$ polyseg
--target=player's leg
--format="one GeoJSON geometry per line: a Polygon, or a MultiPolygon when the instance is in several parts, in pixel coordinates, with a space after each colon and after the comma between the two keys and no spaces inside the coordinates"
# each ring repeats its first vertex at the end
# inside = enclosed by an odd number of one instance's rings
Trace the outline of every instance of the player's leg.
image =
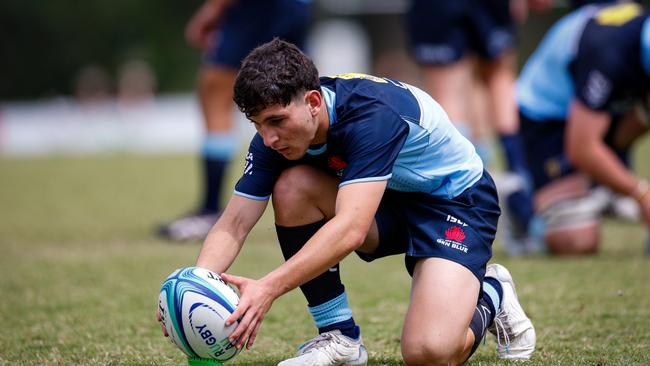
{"type": "Polygon", "coordinates": [[[225,178],[226,168],[232,159],[237,147],[236,141],[233,131],[233,91],[232,86],[235,80],[237,69],[221,65],[205,66],[200,72],[199,79],[198,95],[205,122],[206,133],[201,152],[201,159],[203,163],[203,193],[201,205],[202,212],[211,213],[218,213],[221,209],[220,202],[220,196],[225,178]]]}
{"type": "MultiPolygon", "coordinates": [[[[368,357],[360,335],[360,330],[354,321],[345,290],[340,278],[339,264],[299,287],[308,301],[308,309],[318,329],[319,336],[303,344],[296,357],[282,362],[282,366],[295,365],[365,365],[368,357]]],[[[337,178],[310,166],[298,165],[284,171],[276,183],[272,197],[278,238],[285,259],[290,258],[330,219],[334,216],[336,196],[339,182],[337,178]]]]}
{"type": "Polygon", "coordinates": [[[410,302],[404,323],[401,344],[403,358],[408,365],[447,365],[460,364],[467,359],[474,343],[475,337],[468,327],[473,316],[480,288],[480,284],[474,275],[462,265],[440,258],[427,258],[417,262],[414,271],[410,302]]]}
{"type": "Polygon", "coordinates": [[[200,70],[198,84],[198,97],[202,112],[205,130],[205,134],[199,151],[201,166],[201,188],[202,192],[198,206],[191,214],[182,217],[160,228],[160,235],[175,240],[200,240],[205,237],[218,218],[221,209],[220,202],[220,196],[225,180],[226,169],[236,151],[238,145],[234,137],[232,117],[233,109],[233,94],[232,87],[237,70],[227,65],[206,65],[200,70]]]}
{"type": "Polygon", "coordinates": [[[508,0],[490,0],[481,2],[471,18],[475,27],[474,42],[481,61],[479,67],[481,78],[486,86],[489,103],[489,120],[493,129],[499,140],[502,149],[506,171],[505,178],[501,181],[506,184],[500,191],[503,195],[504,219],[510,221],[512,240],[504,238],[505,249],[512,255],[524,254],[537,250],[526,237],[534,215],[528,169],[524,151],[519,133],[519,121],[515,98],[516,64],[516,54],[514,49],[515,29],[508,0]]]}
{"type": "Polygon", "coordinates": [[[550,252],[557,255],[575,255],[592,254],[597,251],[600,238],[600,216],[603,209],[602,201],[595,197],[592,193],[590,180],[580,173],[574,173],[569,175],[552,180],[535,192],[535,202],[536,210],[545,223],[544,239],[550,252]]]}
{"type": "Polygon", "coordinates": [[[405,23],[409,38],[411,53],[415,61],[422,67],[424,88],[444,109],[453,123],[466,137],[471,138],[471,128],[469,121],[472,114],[469,110],[468,97],[471,93],[469,88],[473,80],[473,64],[467,53],[467,46],[466,31],[464,26],[466,13],[471,6],[468,0],[460,0],[452,2],[440,1],[415,0],[411,2],[411,6],[406,15],[405,23]]]}

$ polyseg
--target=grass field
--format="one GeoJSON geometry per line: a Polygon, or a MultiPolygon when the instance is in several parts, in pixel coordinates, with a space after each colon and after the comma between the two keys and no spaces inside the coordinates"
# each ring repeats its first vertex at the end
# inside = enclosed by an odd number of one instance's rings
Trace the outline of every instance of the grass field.
{"type": "MultiPolygon", "coordinates": [[[[115,156],[82,158],[0,158],[0,365],[183,365],[183,354],[162,337],[154,315],[160,283],[175,268],[193,264],[199,249],[199,243],[175,244],[157,240],[151,235],[154,225],[192,207],[198,187],[195,158],[188,156],[115,156]]],[[[549,258],[507,259],[496,242],[494,260],[506,264],[517,280],[519,296],[537,328],[538,349],[529,365],[650,365],[650,258],[642,256],[645,231],[640,225],[607,220],[600,254],[587,258],[559,259],[549,258]]],[[[368,265],[351,255],[341,266],[355,318],[361,325],[372,365],[402,365],[399,349],[399,335],[409,293],[409,281],[400,257],[388,258],[368,265]]],[[[254,348],[239,355],[231,365],[272,365],[292,354],[299,343],[315,334],[301,294],[295,291],[273,303],[254,348]]],[[[257,278],[282,262],[270,219],[267,215],[252,235],[230,272],[257,278]]],[[[468,364],[490,365],[499,363],[491,335],[468,364]]],[[[636,155],[641,174],[650,178],[650,145],[647,140],[636,155]]],[[[231,175],[235,177],[241,167],[234,166],[231,175]]]]}

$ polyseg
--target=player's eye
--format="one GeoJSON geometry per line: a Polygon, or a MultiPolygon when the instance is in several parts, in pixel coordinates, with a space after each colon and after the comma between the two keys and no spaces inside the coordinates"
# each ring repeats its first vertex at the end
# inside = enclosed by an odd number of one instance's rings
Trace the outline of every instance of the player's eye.
{"type": "Polygon", "coordinates": [[[284,120],[284,118],[273,118],[268,120],[269,125],[276,126],[280,125],[284,120]]]}

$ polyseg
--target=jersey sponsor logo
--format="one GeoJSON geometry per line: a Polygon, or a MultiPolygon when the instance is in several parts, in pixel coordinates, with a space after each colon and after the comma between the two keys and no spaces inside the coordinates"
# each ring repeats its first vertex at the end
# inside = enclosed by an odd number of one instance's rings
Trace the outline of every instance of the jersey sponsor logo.
{"type": "Polygon", "coordinates": [[[608,26],[619,26],[626,23],[640,15],[643,10],[639,4],[635,3],[623,3],[623,4],[607,7],[600,11],[595,17],[598,24],[608,26]]]}
{"type": "Polygon", "coordinates": [[[343,174],[344,169],[347,167],[347,163],[338,156],[332,156],[328,158],[328,166],[336,171],[337,176],[341,177],[343,174]]]}
{"type": "Polygon", "coordinates": [[[346,80],[355,79],[359,79],[368,80],[379,83],[389,83],[393,85],[403,89],[407,89],[406,85],[398,81],[386,78],[360,73],[342,73],[344,74],[339,74],[332,76],[326,76],[332,78],[337,78],[346,80]]]}
{"type": "Polygon", "coordinates": [[[247,175],[252,175],[253,161],[253,154],[249,152],[248,152],[245,159],[244,173],[242,174],[244,175],[249,174],[247,175]]]}
{"type": "Polygon", "coordinates": [[[609,79],[598,70],[591,70],[588,76],[587,82],[584,88],[584,96],[590,107],[600,107],[605,103],[610,93],[612,85],[609,79]]]}
{"type": "Polygon", "coordinates": [[[439,238],[435,241],[439,244],[460,251],[464,253],[468,253],[468,247],[461,242],[465,239],[465,234],[463,230],[460,226],[451,226],[445,231],[445,235],[446,239],[439,238]]]}
{"type": "Polygon", "coordinates": [[[332,78],[337,78],[346,80],[353,79],[363,79],[373,81],[379,83],[385,83],[389,82],[386,79],[378,77],[371,75],[360,73],[341,73],[343,74],[339,74],[332,76],[326,76],[332,78]]]}
{"type": "Polygon", "coordinates": [[[468,225],[459,219],[451,215],[447,215],[446,221],[453,223],[456,223],[464,227],[468,225]]]}

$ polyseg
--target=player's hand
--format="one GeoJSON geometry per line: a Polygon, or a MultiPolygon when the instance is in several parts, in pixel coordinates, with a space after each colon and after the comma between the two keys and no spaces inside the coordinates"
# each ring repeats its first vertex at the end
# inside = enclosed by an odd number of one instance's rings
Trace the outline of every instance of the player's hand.
{"type": "Polygon", "coordinates": [[[528,0],[529,6],[530,9],[536,12],[543,12],[549,10],[552,6],[554,1],[550,0],[528,0]]]}
{"type": "Polygon", "coordinates": [[[165,327],[162,323],[162,318],[160,312],[160,307],[157,307],[156,314],[156,318],[158,322],[161,322],[161,326],[163,335],[168,338],[168,334],[165,327]]]}
{"type": "Polygon", "coordinates": [[[648,227],[650,228],[650,194],[646,194],[639,202],[640,207],[643,220],[648,227]]]}
{"type": "Polygon", "coordinates": [[[191,45],[197,48],[201,49],[205,49],[209,47],[212,37],[214,39],[213,24],[199,17],[194,17],[188,24],[185,30],[185,37],[187,42],[191,45]]]}
{"type": "Polygon", "coordinates": [[[639,179],[636,187],[631,196],[636,200],[639,205],[643,221],[650,227],[650,183],[645,179],[639,179]]]}
{"type": "Polygon", "coordinates": [[[187,24],[185,31],[185,37],[188,43],[198,48],[205,49],[216,42],[215,38],[216,34],[214,30],[215,26],[219,23],[220,18],[232,1],[233,0],[221,0],[219,1],[207,0],[195,13],[187,24]]]}
{"type": "Polygon", "coordinates": [[[235,310],[226,321],[226,327],[239,320],[239,324],[228,339],[235,344],[239,350],[246,345],[247,350],[251,348],[254,342],[262,322],[266,314],[277,296],[273,290],[260,281],[242,277],[226,274],[221,275],[223,280],[234,285],[239,289],[240,295],[240,301],[235,310]]]}

